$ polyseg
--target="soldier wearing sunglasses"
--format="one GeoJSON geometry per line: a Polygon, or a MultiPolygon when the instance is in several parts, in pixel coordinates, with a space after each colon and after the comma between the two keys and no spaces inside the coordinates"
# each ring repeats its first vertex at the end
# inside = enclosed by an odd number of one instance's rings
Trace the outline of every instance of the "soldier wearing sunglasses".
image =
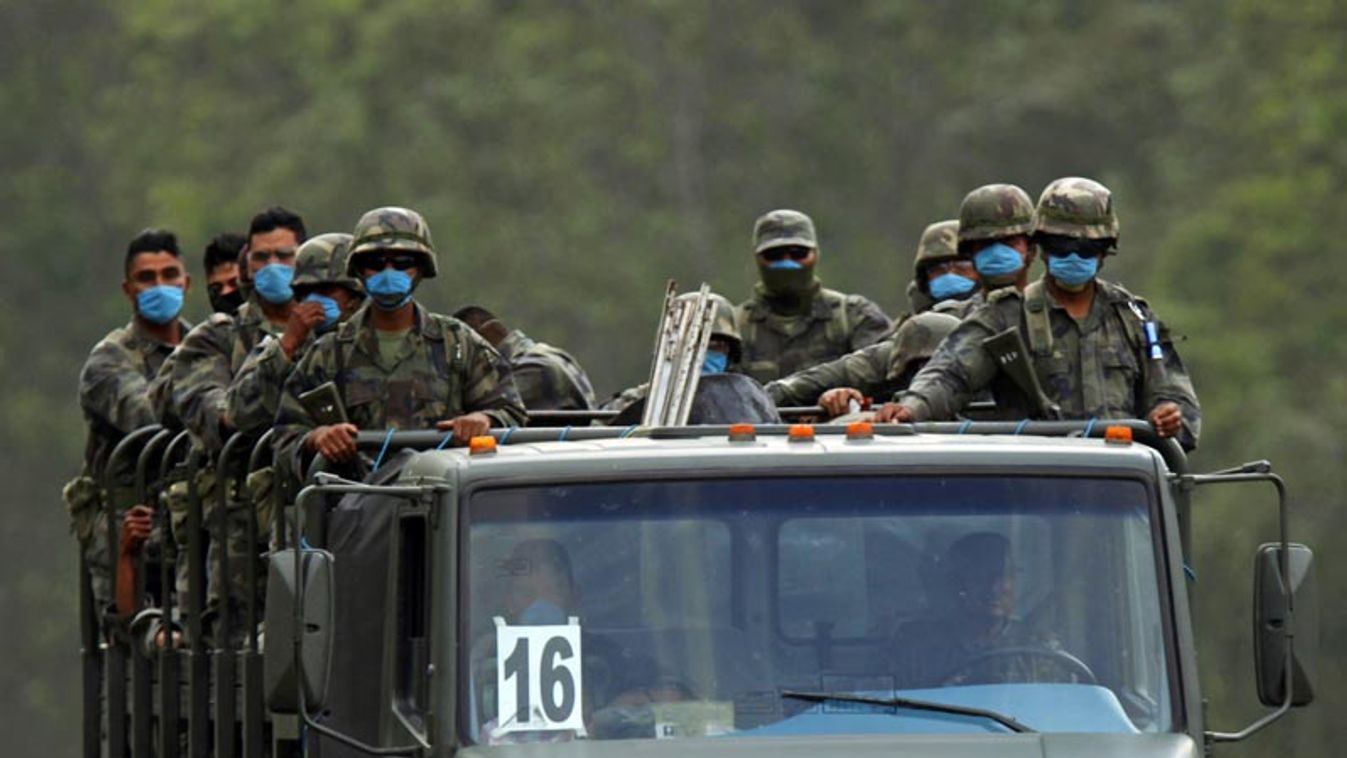
{"type": "Polygon", "coordinates": [[[1200,431],[1200,408],[1191,383],[1168,330],[1142,300],[1116,284],[1097,278],[1107,256],[1117,253],[1118,225],[1109,189],[1095,181],[1074,177],[1055,180],[1043,192],[1036,210],[1031,241],[1046,257],[1047,275],[1023,288],[1006,287],[989,294],[987,303],[968,316],[906,390],[878,412],[878,420],[904,422],[953,418],[976,393],[989,386],[1005,418],[1031,418],[1033,405],[1005,377],[982,341],[1011,327],[1019,330],[1029,351],[1032,366],[1048,399],[1059,406],[1065,419],[1146,418],[1162,437],[1175,437],[1186,450],[1195,449],[1200,431]]]}
{"type": "Polygon", "coordinates": [[[792,210],[774,210],[757,219],[754,229],[754,250],[760,278],[752,298],[739,305],[736,318],[742,337],[742,371],[760,382],[771,381],[873,344],[888,332],[892,323],[877,305],[861,295],[847,294],[824,288],[815,274],[819,253],[813,221],[805,214],[792,210]]]}
{"type": "Polygon", "coordinates": [[[305,452],[320,454],[333,462],[351,462],[356,456],[355,435],[358,430],[439,428],[460,445],[494,427],[522,425],[526,413],[507,363],[484,339],[461,321],[425,310],[412,295],[419,282],[437,275],[437,261],[428,226],[420,214],[405,208],[387,207],[369,211],[356,223],[347,272],[361,279],[371,302],[314,345],[287,379],[276,422],[281,446],[302,445],[305,452]],[[299,397],[330,382],[341,401],[348,422],[327,424],[313,416],[299,397]]]}

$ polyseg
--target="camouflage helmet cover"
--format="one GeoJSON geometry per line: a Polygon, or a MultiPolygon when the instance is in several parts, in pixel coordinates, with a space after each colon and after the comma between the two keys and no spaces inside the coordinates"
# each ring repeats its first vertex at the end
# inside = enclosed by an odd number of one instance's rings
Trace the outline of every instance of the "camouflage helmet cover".
{"type": "Polygon", "coordinates": [[[325,285],[338,285],[360,295],[365,294],[362,281],[348,272],[348,260],[352,236],[344,233],[327,233],[310,238],[299,247],[296,254],[295,274],[291,284],[299,295],[303,288],[325,285]]]}
{"type": "Polygon", "coordinates": [[[348,264],[348,273],[353,276],[359,275],[356,264],[357,258],[363,253],[378,250],[401,250],[419,253],[424,260],[420,274],[422,278],[432,278],[437,274],[436,256],[429,227],[424,218],[414,210],[398,207],[384,207],[372,210],[364,214],[355,226],[348,264]]]}
{"type": "Polygon", "coordinates": [[[945,220],[928,225],[922,233],[914,260],[914,278],[924,290],[926,284],[923,269],[924,265],[957,259],[958,255],[959,224],[958,220],[945,220]]]}
{"type": "MultiPolygon", "coordinates": [[[[1089,178],[1067,177],[1054,180],[1044,189],[1038,203],[1035,233],[1096,240],[1111,240],[1115,242],[1119,234],[1119,225],[1113,206],[1110,189],[1089,178]]],[[[1116,251],[1116,243],[1110,249],[1116,251]]]]}
{"type": "Polygon", "coordinates": [[[814,225],[810,217],[799,211],[784,209],[769,211],[755,221],[753,237],[754,253],[756,254],[773,247],[786,246],[798,246],[817,249],[817,239],[814,225]]]}
{"type": "Polygon", "coordinates": [[[902,377],[912,366],[913,362],[930,360],[942,342],[960,323],[959,319],[950,314],[928,311],[911,316],[898,328],[893,337],[894,350],[887,378],[891,381],[902,377]]]}
{"type": "Polygon", "coordinates": [[[974,189],[963,200],[960,209],[958,238],[960,243],[1008,237],[1033,232],[1035,215],[1033,201],[1022,188],[1011,184],[991,184],[974,189]]]}
{"type": "MultiPolygon", "coordinates": [[[[738,360],[742,346],[742,337],[737,325],[734,305],[725,297],[715,293],[710,293],[708,298],[713,303],[712,329],[711,333],[713,337],[720,337],[730,342],[732,353],[730,357],[732,362],[738,360]]],[[[677,300],[695,303],[698,293],[685,293],[678,296],[677,300]]]]}

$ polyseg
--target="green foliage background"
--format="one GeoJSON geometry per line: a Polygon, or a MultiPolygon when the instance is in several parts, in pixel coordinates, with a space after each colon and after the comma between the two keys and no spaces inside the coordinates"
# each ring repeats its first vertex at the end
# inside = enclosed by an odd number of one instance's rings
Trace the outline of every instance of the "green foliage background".
{"type": "MultiPolygon", "coordinates": [[[[1333,599],[1341,589],[1347,373],[1340,224],[1347,215],[1347,5],[1339,1],[1195,0],[1186,3],[1005,0],[993,3],[647,0],[616,2],[365,0],[219,0],[215,2],[35,0],[0,3],[0,241],[7,281],[0,302],[0,541],[0,730],[9,754],[74,755],[78,714],[73,547],[57,490],[77,468],[83,434],[73,390],[87,348],[128,314],[118,287],[124,242],[144,225],[171,227],[191,250],[194,267],[210,234],[242,227],[253,211],[278,201],[302,211],[314,232],[348,229],[365,208],[398,203],[423,210],[435,230],[444,274],[421,291],[440,310],[480,302],[537,337],[572,348],[605,392],[641,379],[663,280],[704,281],[738,299],[752,283],[748,239],[752,218],[773,206],[806,209],[820,225],[825,282],[899,311],[916,239],[925,223],[954,215],[966,190],[989,181],[1016,181],[1034,194],[1052,177],[1087,174],[1113,187],[1125,231],[1108,273],[1146,296],[1178,330],[1207,415],[1198,469],[1269,457],[1292,483],[1295,535],[1319,548],[1324,647],[1318,672],[1320,702],[1225,755],[1328,755],[1345,739],[1347,614],[1333,599]]],[[[1273,534],[1267,498],[1241,490],[1200,495],[1196,586],[1203,673],[1213,727],[1238,727],[1255,714],[1249,624],[1251,550],[1273,534]]],[[[203,277],[189,296],[189,316],[205,315],[203,277]]]]}

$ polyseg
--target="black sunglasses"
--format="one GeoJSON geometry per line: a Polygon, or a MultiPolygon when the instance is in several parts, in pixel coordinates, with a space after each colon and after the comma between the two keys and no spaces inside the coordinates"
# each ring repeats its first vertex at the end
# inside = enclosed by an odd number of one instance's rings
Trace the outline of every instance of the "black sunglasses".
{"type": "Polygon", "coordinates": [[[807,258],[812,252],[811,248],[800,246],[787,245],[769,248],[760,252],[758,255],[768,262],[776,262],[781,260],[788,256],[793,260],[797,261],[801,261],[807,258]]]}
{"type": "Polygon", "coordinates": [[[419,256],[412,253],[386,252],[373,252],[359,255],[354,262],[359,269],[379,271],[384,270],[390,265],[397,270],[403,271],[419,266],[419,256]]]}
{"type": "Polygon", "coordinates": [[[1102,240],[1086,240],[1071,238],[1046,238],[1040,240],[1039,244],[1045,255],[1052,257],[1065,257],[1073,253],[1083,258],[1101,257],[1107,253],[1108,243],[1102,240]]]}

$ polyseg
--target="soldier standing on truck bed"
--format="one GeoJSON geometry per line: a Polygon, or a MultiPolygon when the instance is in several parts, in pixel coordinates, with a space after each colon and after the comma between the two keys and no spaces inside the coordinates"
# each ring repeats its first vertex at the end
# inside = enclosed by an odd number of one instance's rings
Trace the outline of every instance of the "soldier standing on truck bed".
{"type": "Polygon", "coordinates": [[[63,492],[90,576],[97,607],[102,611],[112,602],[109,579],[112,566],[103,498],[104,465],[110,452],[125,435],[156,420],[147,395],[148,383],[190,327],[178,317],[190,279],[183,265],[174,233],[149,228],[132,239],[126,251],[122,288],[134,311],[129,323],[110,332],[93,348],[79,376],[79,401],[89,428],[82,474],[67,484],[63,492]]]}
{"type": "Polygon", "coordinates": [[[739,305],[736,318],[743,343],[743,372],[763,383],[844,355],[877,342],[892,327],[889,319],[876,304],[859,294],[846,294],[822,287],[815,271],[820,254],[813,222],[806,214],[792,210],[773,210],[755,222],[753,245],[761,282],[755,285],[753,297],[739,305]]]}
{"type": "Polygon", "coordinates": [[[595,394],[589,378],[579,362],[567,351],[549,344],[534,341],[520,330],[510,328],[493,313],[480,306],[468,305],[455,312],[454,317],[466,323],[491,344],[509,364],[515,379],[516,386],[526,407],[530,410],[588,410],[596,406],[595,394]]]}
{"type": "Polygon", "coordinates": [[[203,263],[206,274],[208,299],[214,312],[233,315],[244,302],[244,293],[240,286],[240,276],[239,257],[247,241],[243,235],[226,231],[214,237],[204,250],[203,263]]]}
{"type": "Polygon", "coordinates": [[[987,303],[969,315],[907,389],[879,412],[877,420],[902,422],[952,418],[978,392],[990,385],[998,405],[1009,418],[1041,415],[1022,389],[1011,386],[983,340],[1016,329],[1027,345],[1033,372],[1047,399],[1056,404],[1065,418],[1147,418],[1162,437],[1175,437],[1186,450],[1195,449],[1200,431],[1200,409],[1192,385],[1167,329],[1151,312],[1147,304],[1118,285],[1096,278],[1106,256],[1117,252],[1118,224],[1109,190],[1094,180],[1064,177],[1049,184],[1039,199],[1033,241],[1047,256],[1048,274],[1024,289],[1004,288],[989,295],[987,303]]]}
{"type": "Polygon", "coordinates": [[[914,276],[906,289],[911,311],[895,320],[894,331],[908,318],[940,306],[947,309],[958,303],[981,303],[980,283],[972,260],[959,256],[958,239],[959,222],[956,218],[930,224],[923,230],[913,262],[914,276]]]}
{"type": "Polygon", "coordinates": [[[412,296],[420,281],[437,275],[437,263],[428,225],[417,211],[389,206],[369,211],[356,223],[347,272],[361,279],[371,301],[333,332],[324,336],[301,360],[287,380],[276,421],[279,445],[297,444],[332,461],[349,462],[356,457],[356,430],[440,428],[461,444],[493,427],[517,426],[527,418],[508,365],[488,343],[460,320],[427,311],[412,296]],[[345,419],[316,417],[301,395],[325,388],[334,391],[345,419]]]}

